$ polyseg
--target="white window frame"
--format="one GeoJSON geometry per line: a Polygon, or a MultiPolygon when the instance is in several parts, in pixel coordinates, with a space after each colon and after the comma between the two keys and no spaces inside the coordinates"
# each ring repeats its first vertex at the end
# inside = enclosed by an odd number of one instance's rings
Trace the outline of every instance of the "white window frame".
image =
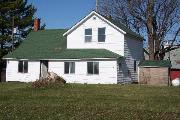
{"type": "Polygon", "coordinates": [[[64,62],[64,74],[75,74],[75,62],[64,62]],[[68,63],[69,63],[69,70],[68,71],[70,72],[66,73],[66,68],[65,64],[68,63]],[[71,72],[71,68],[73,65],[71,64],[74,64],[74,72],[71,72]]]}
{"type": "Polygon", "coordinates": [[[99,75],[99,62],[92,62],[87,62],[87,75],[94,75],[99,75]],[[92,74],[88,72],[88,63],[93,63],[93,73],[92,74]],[[95,64],[96,63],[98,63],[98,73],[96,74],[95,71],[95,66],[94,68],[95,64]]]}
{"type": "Polygon", "coordinates": [[[29,65],[28,61],[24,60],[19,60],[18,63],[18,73],[28,73],[29,69],[28,71],[29,66],[28,63],[29,65]],[[21,72],[19,67],[21,66],[19,65],[21,61],[22,63],[22,72],[21,72]],[[25,62],[27,62],[27,70],[25,72],[25,62]]]}
{"type": "Polygon", "coordinates": [[[92,28],[88,28],[84,30],[85,38],[84,37],[85,41],[84,39],[85,43],[91,43],[92,41],[92,28]],[[86,35],[86,30],[91,30],[91,35],[86,35]],[[91,37],[91,40],[89,41],[86,40],[86,37],[91,37]]]}
{"type": "Polygon", "coordinates": [[[106,27],[100,27],[102,28],[98,28],[98,43],[105,43],[106,41],[106,27]],[[99,34],[99,29],[104,29],[104,31],[105,29],[104,34],[99,34]],[[105,36],[104,41],[99,41],[99,36],[104,36],[104,38],[105,36]]]}

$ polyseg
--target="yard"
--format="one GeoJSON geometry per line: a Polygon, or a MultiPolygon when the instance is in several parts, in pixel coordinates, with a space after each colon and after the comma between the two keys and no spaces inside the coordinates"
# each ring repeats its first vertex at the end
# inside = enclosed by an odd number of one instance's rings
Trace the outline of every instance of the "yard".
{"type": "Polygon", "coordinates": [[[49,88],[33,89],[30,84],[20,83],[0,83],[0,119],[13,119],[11,120],[20,119],[49,119],[47,120],[54,119],[105,119],[130,119],[128,120],[137,119],[153,119],[158,120],[163,119],[165,120],[180,119],[180,88],[176,87],[154,87],[150,86],[130,85],[88,85],[68,84],[63,87],[57,88],[49,88]]]}

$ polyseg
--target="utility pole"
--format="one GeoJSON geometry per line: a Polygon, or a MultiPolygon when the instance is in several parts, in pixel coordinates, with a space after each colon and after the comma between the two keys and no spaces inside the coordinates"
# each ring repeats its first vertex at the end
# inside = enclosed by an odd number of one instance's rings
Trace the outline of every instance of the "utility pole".
{"type": "Polygon", "coordinates": [[[12,52],[14,49],[14,15],[12,18],[12,52]]]}
{"type": "Polygon", "coordinates": [[[99,0],[96,0],[96,12],[98,12],[98,10],[99,0]]]}

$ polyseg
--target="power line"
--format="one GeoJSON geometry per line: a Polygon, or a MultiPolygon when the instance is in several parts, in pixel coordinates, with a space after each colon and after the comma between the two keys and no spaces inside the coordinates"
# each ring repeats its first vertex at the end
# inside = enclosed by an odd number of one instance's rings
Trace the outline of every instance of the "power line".
{"type": "Polygon", "coordinates": [[[99,0],[96,0],[96,12],[98,12],[98,10],[99,0]]]}

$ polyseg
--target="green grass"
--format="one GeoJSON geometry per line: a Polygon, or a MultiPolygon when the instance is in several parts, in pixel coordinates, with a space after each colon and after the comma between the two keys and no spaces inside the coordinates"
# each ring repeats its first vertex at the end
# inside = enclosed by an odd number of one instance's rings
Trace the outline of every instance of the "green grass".
{"type": "Polygon", "coordinates": [[[150,86],[130,85],[120,86],[122,85],[88,85],[68,84],[63,87],[59,88],[48,88],[34,89],[30,87],[30,84],[20,83],[0,83],[0,120],[6,119],[11,120],[27,119],[31,120],[32,119],[36,120],[41,119],[53,120],[64,119],[82,119],[80,120],[89,119],[112,119],[116,120],[121,119],[140,119],[145,120],[149,119],[158,120],[162,119],[167,120],[180,119],[180,88],[176,87],[154,87],[150,86]]]}

